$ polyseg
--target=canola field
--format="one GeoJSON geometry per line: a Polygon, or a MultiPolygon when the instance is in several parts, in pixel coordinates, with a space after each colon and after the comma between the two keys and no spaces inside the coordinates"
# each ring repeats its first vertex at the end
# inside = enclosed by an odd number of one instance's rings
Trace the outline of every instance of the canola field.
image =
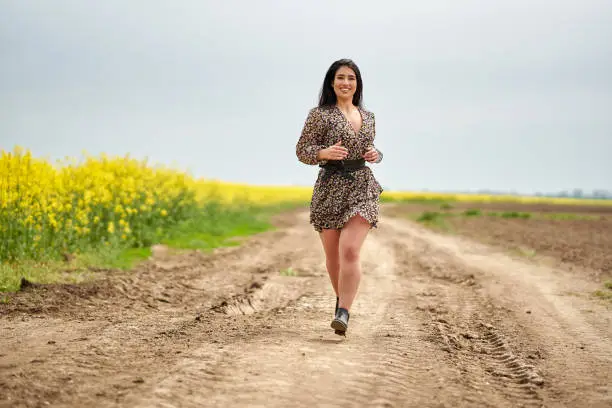
{"type": "Polygon", "coordinates": [[[43,259],[65,252],[75,253],[95,246],[117,244],[128,247],[152,245],[164,230],[206,208],[220,208],[224,206],[257,205],[308,200],[308,189],[247,186],[193,178],[185,172],[154,165],[128,157],[86,156],[83,160],[67,159],[53,163],[48,160],[33,157],[28,150],[16,148],[9,152],[0,150],[0,260],[43,259]]]}
{"type": "MultiPolygon", "coordinates": [[[[0,151],[0,260],[43,259],[56,256],[63,252],[77,252],[102,245],[119,244],[126,247],[151,246],[166,229],[206,208],[218,208],[242,206],[263,206],[284,203],[299,203],[308,204],[312,191],[311,187],[261,186],[230,183],[193,177],[186,172],[156,165],[129,157],[87,156],[78,161],[70,158],[55,162],[32,156],[30,151],[16,146],[12,151],[0,151]]],[[[488,202],[492,201],[553,202],[586,204],[587,200],[559,199],[528,197],[471,195],[385,191],[380,199],[385,202],[431,200],[488,202]]]]}

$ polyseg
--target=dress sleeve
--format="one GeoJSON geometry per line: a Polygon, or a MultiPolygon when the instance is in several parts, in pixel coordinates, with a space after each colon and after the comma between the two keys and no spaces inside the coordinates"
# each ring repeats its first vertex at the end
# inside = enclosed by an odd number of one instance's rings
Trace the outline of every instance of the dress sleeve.
{"type": "MultiPolygon", "coordinates": [[[[379,163],[382,161],[383,157],[383,153],[375,146],[374,147],[378,154],[378,158],[376,162],[374,163],[379,163]]],[[[372,113],[373,127],[374,139],[376,135],[375,124],[375,117],[374,113],[372,113]]]]}
{"type": "Polygon", "coordinates": [[[296,146],[296,154],[300,162],[311,165],[315,165],[319,163],[317,156],[318,151],[326,147],[323,143],[325,132],[324,122],[318,109],[314,108],[309,113],[307,117],[300,137],[296,146]]]}

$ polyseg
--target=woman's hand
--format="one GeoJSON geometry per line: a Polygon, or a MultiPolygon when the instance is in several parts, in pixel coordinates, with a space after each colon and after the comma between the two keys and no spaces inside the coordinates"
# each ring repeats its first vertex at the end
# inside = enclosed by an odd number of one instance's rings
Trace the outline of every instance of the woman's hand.
{"type": "Polygon", "coordinates": [[[377,161],[378,159],[378,152],[374,147],[370,147],[363,156],[364,159],[369,162],[373,163],[377,161]]]}
{"type": "Polygon", "coordinates": [[[345,147],[341,146],[341,140],[333,145],[319,151],[317,157],[320,160],[344,160],[348,155],[348,151],[345,147]]]}

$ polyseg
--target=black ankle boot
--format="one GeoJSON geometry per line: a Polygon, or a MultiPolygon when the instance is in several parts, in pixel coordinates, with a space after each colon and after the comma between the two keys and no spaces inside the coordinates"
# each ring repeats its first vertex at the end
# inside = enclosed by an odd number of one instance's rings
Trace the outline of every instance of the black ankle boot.
{"type": "Polygon", "coordinates": [[[334,319],[331,324],[331,327],[335,330],[335,334],[344,335],[348,327],[348,323],[350,315],[347,309],[343,308],[338,308],[334,319]]]}
{"type": "Polygon", "coordinates": [[[335,314],[336,316],[338,309],[339,299],[337,296],[336,301],[334,316],[335,318],[335,314]]]}

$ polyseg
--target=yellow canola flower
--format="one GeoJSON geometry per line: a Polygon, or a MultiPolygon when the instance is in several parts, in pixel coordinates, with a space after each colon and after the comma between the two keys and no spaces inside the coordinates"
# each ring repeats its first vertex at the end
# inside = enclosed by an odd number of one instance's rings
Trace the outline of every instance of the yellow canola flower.
{"type": "MultiPolygon", "coordinates": [[[[259,185],[252,185],[200,178],[196,178],[185,172],[160,166],[152,166],[145,160],[137,160],[129,156],[113,157],[105,154],[95,157],[87,155],[80,161],[69,157],[53,162],[47,159],[33,157],[29,150],[18,146],[11,151],[0,150],[0,230],[4,239],[0,240],[0,259],[7,259],[35,247],[44,252],[51,247],[61,248],[64,244],[74,242],[76,236],[90,243],[103,242],[108,244],[108,238],[117,233],[124,239],[139,237],[144,229],[153,228],[159,235],[170,220],[174,221],[200,206],[213,202],[225,205],[244,203],[261,205],[289,202],[309,203],[312,195],[312,187],[259,185]],[[9,246],[8,242],[19,242],[20,246],[9,246]]],[[[416,200],[477,201],[489,202],[504,201],[535,203],[594,204],[612,204],[612,200],[584,200],[570,198],[524,197],[495,195],[451,194],[422,192],[384,191],[380,199],[391,201],[416,200]]]]}

